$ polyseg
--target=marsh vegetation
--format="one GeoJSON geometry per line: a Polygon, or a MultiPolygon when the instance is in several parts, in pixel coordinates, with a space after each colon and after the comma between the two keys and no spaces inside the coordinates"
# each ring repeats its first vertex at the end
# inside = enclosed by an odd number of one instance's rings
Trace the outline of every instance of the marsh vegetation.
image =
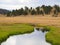
{"type": "Polygon", "coordinates": [[[33,31],[33,26],[32,26],[25,24],[0,24],[0,43],[1,43],[6,40],[9,36],[14,35],[20,34],[33,32],[34,30],[33,31]]]}
{"type": "Polygon", "coordinates": [[[6,41],[1,44],[2,45],[38,45],[36,44],[41,45],[52,45],[48,43],[47,44],[45,37],[45,36],[47,32],[46,31],[42,32],[42,30],[39,31],[34,28],[34,31],[33,32],[28,34],[28,33],[21,35],[23,34],[18,35],[10,36],[6,41]]]}

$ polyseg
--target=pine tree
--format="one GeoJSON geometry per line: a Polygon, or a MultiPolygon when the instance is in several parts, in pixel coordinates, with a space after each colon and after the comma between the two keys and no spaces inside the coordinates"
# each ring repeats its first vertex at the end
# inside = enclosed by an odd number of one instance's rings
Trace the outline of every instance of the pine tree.
{"type": "Polygon", "coordinates": [[[36,15],[36,12],[34,8],[31,12],[31,15],[36,15]]]}
{"type": "Polygon", "coordinates": [[[40,7],[36,7],[37,13],[39,16],[40,12],[40,7]]]}

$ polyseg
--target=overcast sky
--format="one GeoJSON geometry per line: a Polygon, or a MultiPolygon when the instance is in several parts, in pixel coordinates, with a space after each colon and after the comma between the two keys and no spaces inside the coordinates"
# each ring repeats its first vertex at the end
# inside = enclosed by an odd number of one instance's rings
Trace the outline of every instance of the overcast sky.
{"type": "Polygon", "coordinates": [[[56,4],[59,5],[60,5],[60,0],[0,0],[0,8],[11,10],[14,9],[18,9],[25,6],[31,7],[35,7],[43,5],[52,5],[52,6],[56,4]]]}

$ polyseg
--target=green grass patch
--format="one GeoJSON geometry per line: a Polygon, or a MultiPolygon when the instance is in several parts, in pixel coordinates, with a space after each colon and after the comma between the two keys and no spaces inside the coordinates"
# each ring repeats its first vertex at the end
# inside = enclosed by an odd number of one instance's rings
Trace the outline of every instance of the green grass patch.
{"type": "Polygon", "coordinates": [[[1,43],[6,40],[9,36],[14,35],[20,34],[29,33],[34,31],[33,28],[34,30],[33,26],[31,26],[27,24],[0,24],[0,43],[1,43]]]}
{"type": "Polygon", "coordinates": [[[46,35],[46,41],[52,44],[53,45],[60,45],[60,28],[58,27],[51,26],[47,26],[50,30],[49,31],[46,35]]]}

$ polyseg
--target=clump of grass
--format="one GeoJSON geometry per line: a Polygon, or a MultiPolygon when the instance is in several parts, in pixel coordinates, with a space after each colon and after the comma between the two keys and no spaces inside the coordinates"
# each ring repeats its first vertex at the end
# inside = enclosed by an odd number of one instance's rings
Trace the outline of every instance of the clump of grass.
{"type": "Polygon", "coordinates": [[[27,24],[0,24],[0,43],[1,43],[6,40],[9,36],[14,35],[27,33],[33,32],[34,30],[33,26],[31,26],[27,24]]]}
{"type": "Polygon", "coordinates": [[[48,26],[43,26],[42,32],[43,31],[50,31],[50,27],[48,26]]]}

